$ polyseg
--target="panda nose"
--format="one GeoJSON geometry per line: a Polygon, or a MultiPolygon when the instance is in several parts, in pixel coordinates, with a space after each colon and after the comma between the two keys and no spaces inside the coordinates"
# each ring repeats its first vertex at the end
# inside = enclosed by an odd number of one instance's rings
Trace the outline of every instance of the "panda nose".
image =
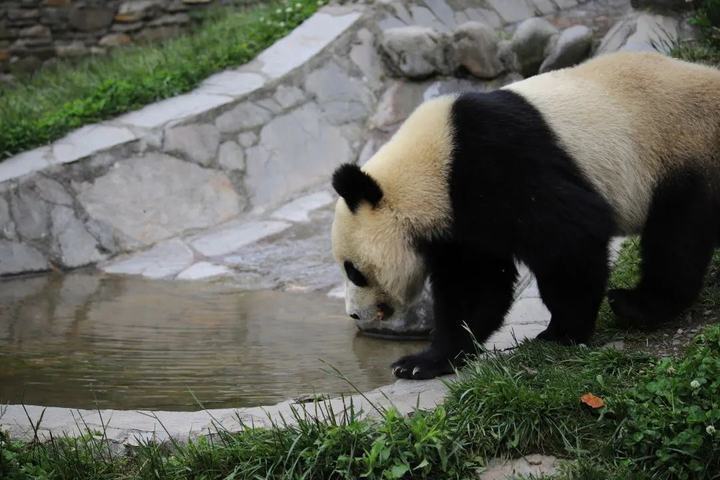
{"type": "Polygon", "coordinates": [[[354,313],[350,314],[349,316],[355,320],[359,320],[360,318],[358,314],[354,313]]]}

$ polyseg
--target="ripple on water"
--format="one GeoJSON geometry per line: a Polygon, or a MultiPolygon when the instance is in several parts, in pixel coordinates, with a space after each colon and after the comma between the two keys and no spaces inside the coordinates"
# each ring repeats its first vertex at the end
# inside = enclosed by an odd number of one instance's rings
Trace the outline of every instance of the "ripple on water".
{"type": "Polygon", "coordinates": [[[82,408],[155,409],[199,409],[195,397],[207,408],[252,406],[273,403],[298,395],[312,393],[343,393],[351,390],[345,381],[327,373],[325,362],[338,368],[360,389],[367,390],[393,381],[388,365],[399,356],[422,347],[418,342],[394,342],[358,336],[352,322],[344,316],[342,302],[317,293],[290,293],[270,291],[243,291],[221,284],[155,281],[138,278],[81,273],[6,280],[0,283],[0,403],[24,403],[82,408]]]}

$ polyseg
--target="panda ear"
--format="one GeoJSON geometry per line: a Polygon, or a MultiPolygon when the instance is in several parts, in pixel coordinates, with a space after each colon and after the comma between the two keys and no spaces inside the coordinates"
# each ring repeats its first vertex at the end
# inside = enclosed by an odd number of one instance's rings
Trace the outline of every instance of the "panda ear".
{"type": "Polygon", "coordinates": [[[332,182],[333,187],[338,194],[344,199],[351,212],[355,213],[361,202],[366,201],[375,208],[382,198],[383,193],[377,182],[369,175],[361,170],[357,165],[351,164],[344,164],[337,168],[333,175],[332,182]]]}

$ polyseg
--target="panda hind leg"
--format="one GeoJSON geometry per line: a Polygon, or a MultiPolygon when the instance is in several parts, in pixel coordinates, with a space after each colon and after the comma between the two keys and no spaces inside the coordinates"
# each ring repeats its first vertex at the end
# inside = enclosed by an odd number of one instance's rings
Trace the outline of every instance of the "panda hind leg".
{"type": "Polygon", "coordinates": [[[588,240],[582,243],[583,247],[573,252],[569,247],[565,254],[565,261],[559,262],[551,268],[538,268],[534,270],[542,299],[552,315],[548,328],[537,336],[538,339],[567,345],[587,343],[594,331],[598,311],[604,295],[609,271],[607,263],[607,242],[593,242],[588,240]]]}
{"type": "Polygon", "coordinates": [[[608,292],[608,301],[613,311],[621,322],[640,328],[651,328],[675,318],[693,303],[701,290],[706,271],[717,241],[718,209],[707,179],[697,171],[678,172],[659,184],[653,197],[645,226],[641,236],[641,280],[634,289],[613,289],[608,292]]]}

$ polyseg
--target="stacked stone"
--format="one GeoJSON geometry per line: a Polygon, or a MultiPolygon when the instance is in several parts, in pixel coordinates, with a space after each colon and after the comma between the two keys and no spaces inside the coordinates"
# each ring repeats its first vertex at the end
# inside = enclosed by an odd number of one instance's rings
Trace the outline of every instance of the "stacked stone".
{"type": "Polygon", "coordinates": [[[55,59],[105,53],[107,49],[140,41],[157,40],[175,36],[192,22],[191,10],[214,4],[246,3],[232,0],[3,0],[0,5],[0,74],[34,71],[42,65],[55,59]]]}
{"type": "Polygon", "coordinates": [[[509,73],[518,73],[525,77],[556,69],[575,65],[589,56],[592,48],[593,34],[589,26],[575,25],[561,32],[546,19],[535,17],[524,20],[519,24],[510,40],[502,40],[493,28],[479,21],[471,21],[460,24],[450,33],[443,33],[429,27],[415,26],[391,28],[383,32],[380,48],[389,70],[395,75],[414,79],[422,79],[436,74],[449,75],[466,72],[480,79],[494,79],[509,73]]]}

